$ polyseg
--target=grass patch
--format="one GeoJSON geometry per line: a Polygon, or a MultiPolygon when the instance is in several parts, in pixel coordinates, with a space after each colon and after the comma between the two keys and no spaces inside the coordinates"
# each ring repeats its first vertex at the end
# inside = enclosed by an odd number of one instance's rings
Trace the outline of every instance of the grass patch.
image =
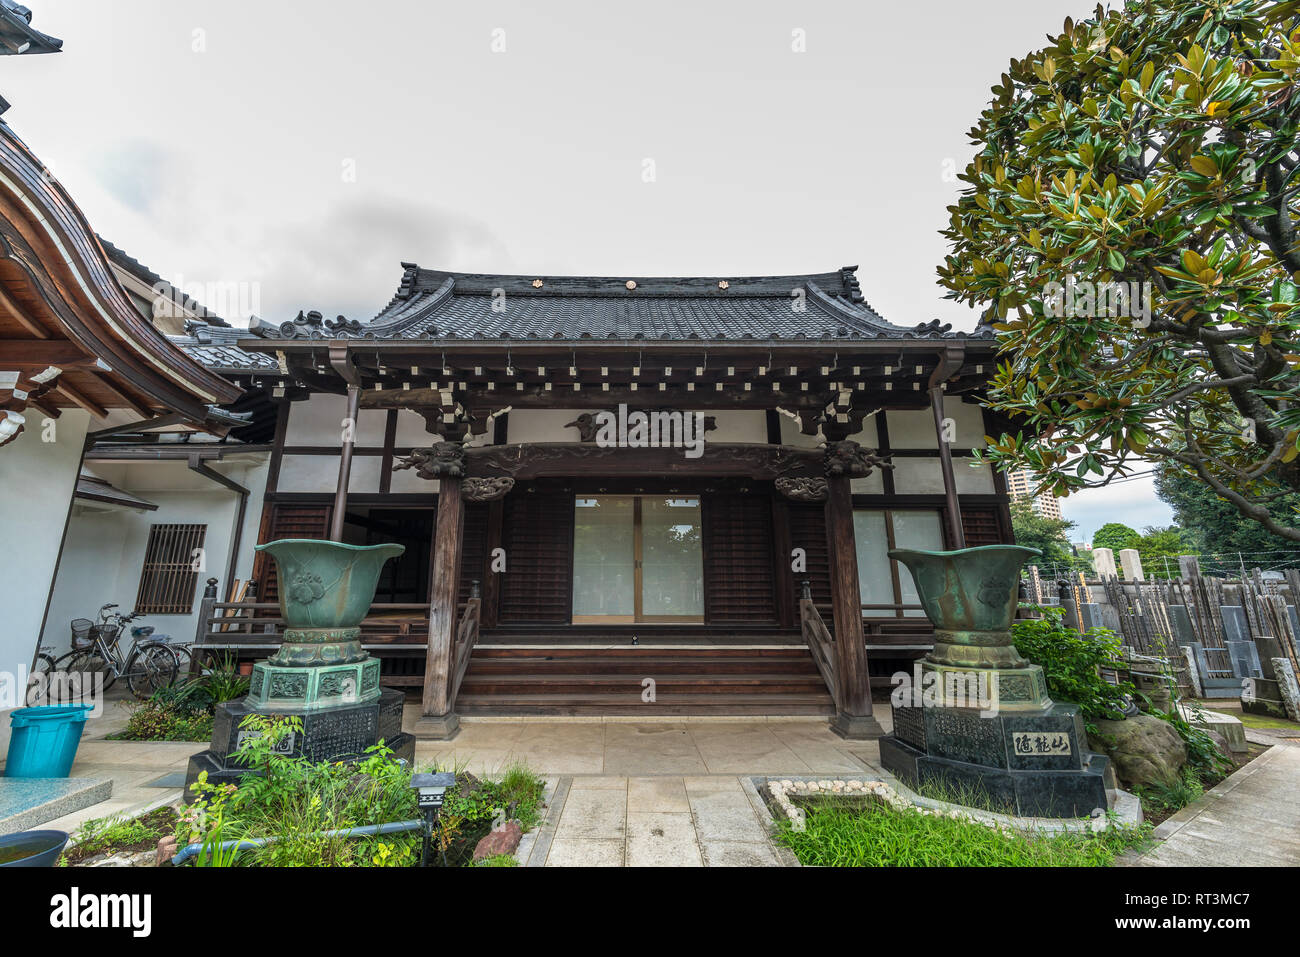
{"type": "Polygon", "coordinates": [[[1259,729],[1286,730],[1300,734],[1300,724],[1289,720],[1246,712],[1240,712],[1232,711],[1232,716],[1239,718],[1244,727],[1259,729]]]}
{"type": "Polygon", "coordinates": [[[882,803],[850,806],[844,802],[811,802],[806,805],[806,829],[797,832],[789,821],[778,821],[777,840],[792,851],[803,865],[839,867],[925,866],[997,867],[1110,866],[1124,850],[1144,845],[1149,839],[1149,826],[1130,828],[1115,825],[1100,833],[1052,834],[999,830],[974,821],[890,808],[882,803]]]}
{"type": "Polygon", "coordinates": [[[500,854],[487,857],[471,865],[477,867],[515,867],[520,866],[518,862],[513,856],[506,854],[500,854]]]}
{"type": "Polygon", "coordinates": [[[75,865],[102,853],[135,853],[155,848],[160,838],[173,832],[177,821],[177,813],[170,807],[160,807],[132,820],[119,817],[95,819],[85,822],[75,835],[75,844],[66,850],[60,859],[60,865],[75,865]]]}

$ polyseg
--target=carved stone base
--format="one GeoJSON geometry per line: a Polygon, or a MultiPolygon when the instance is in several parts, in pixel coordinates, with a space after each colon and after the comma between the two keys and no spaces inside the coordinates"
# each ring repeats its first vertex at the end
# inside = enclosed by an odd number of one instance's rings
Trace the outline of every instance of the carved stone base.
{"type": "Polygon", "coordinates": [[[268,661],[255,663],[250,680],[249,702],[255,707],[281,713],[300,713],[374,702],[380,697],[380,663],[378,659],[367,657],[359,661],[320,666],[287,666],[268,661]]]}
{"type": "Polygon", "coordinates": [[[991,667],[953,666],[924,659],[920,662],[921,680],[920,695],[929,696],[927,703],[939,704],[949,707],[967,707],[1005,712],[1046,710],[1052,706],[1042,667],[1026,662],[1020,667],[991,667]]]}
{"type": "Polygon", "coordinates": [[[875,740],[883,737],[885,732],[877,719],[870,715],[851,715],[840,711],[830,723],[829,728],[837,736],[850,740],[875,740]]]}
{"type": "Polygon", "coordinates": [[[404,692],[388,689],[368,703],[314,710],[306,713],[259,707],[248,698],[219,704],[214,715],[214,730],[210,748],[191,757],[187,772],[185,800],[192,798],[189,787],[202,771],[207,771],[210,783],[235,783],[250,771],[231,757],[248,733],[239,726],[249,714],[273,715],[298,714],[303,720],[303,733],[291,735],[282,742],[281,753],[317,762],[351,761],[362,757],[367,749],[382,740],[394,751],[394,757],[414,764],[414,737],[401,731],[404,692]]]}
{"type": "Polygon", "coordinates": [[[1088,751],[1084,724],[1076,705],[1054,704],[1048,708],[991,715],[974,709],[933,706],[893,707],[894,733],[881,740],[881,766],[910,786],[930,785],[992,803],[995,809],[1022,816],[1063,817],[1085,816],[1108,807],[1107,789],[1114,786],[1107,757],[1088,751]]]}
{"type": "Polygon", "coordinates": [[[451,740],[458,734],[460,727],[459,717],[453,712],[449,712],[440,716],[422,715],[417,721],[413,730],[415,738],[421,740],[451,740]]]}

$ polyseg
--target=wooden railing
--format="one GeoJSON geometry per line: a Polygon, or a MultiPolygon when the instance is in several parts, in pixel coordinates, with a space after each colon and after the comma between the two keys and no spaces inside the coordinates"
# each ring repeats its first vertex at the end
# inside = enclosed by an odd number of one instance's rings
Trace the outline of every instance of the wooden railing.
{"type": "Polygon", "coordinates": [[[453,708],[463,679],[468,668],[479,633],[481,604],[476,582],[472,594],[458,623],[455,639],[452,679],[448,700],[449,706],[453,708]]]}
{"type": "MultiPolygon", "coordinates": [[[[201,601],[194,643],[196,650],[203,647],[219,649],[255,648],[280,643],[283,635],[283,621],[278,615],[279,603],[258,602],[254,599],[241,602],[221,602],[217,600],[215,580],[209,580],[208,587],[201,601]]],[[[372,605],[367,616],[360,624],[362,645],[427,645],[429,609],[428,603],[377,603],[372,605]]]]}
{"type": "Polygon", "coordinates": [[[839,706],[839,696],[835,673],[835,652],[831,635],[812,598],[809,581],[803,581],[799,605],[802,635],[834,702],[839,706]]]}

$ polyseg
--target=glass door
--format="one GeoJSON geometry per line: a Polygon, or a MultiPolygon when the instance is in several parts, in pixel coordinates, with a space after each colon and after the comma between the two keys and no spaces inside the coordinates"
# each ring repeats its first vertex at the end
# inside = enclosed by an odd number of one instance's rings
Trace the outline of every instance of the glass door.
{"type": "Polygon", "coordinates": [[[574,624],[663,623],[703,622],[701,501],[695,496],[605,496],[576,498],[575,502],[573,600],[574,624]]]}

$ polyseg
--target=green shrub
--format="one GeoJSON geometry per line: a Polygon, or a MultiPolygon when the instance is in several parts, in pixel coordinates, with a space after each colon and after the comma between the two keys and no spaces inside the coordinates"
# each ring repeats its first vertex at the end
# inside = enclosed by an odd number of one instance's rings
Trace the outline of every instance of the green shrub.
{"type": "Polygon", "coordinates": [[[1202,784],[1218,781],[1232,768],[1232,762],[1222,754],[1205,729],[1193,726],[1178,712],[1176,705],[1174,710],[1167,712],[1152,709],[1149,713],[1170,723],[1181,737],[1187,750],[1188,760],[1186,768],[1193,772],[1202,784]]]}
{"type": "Polygon", "coordinates": [[[189,741],[202,742],[211,740],[213,728],[213,720],[211,715],[203,712],[195,713],[179,711],[156,705],[150,700],[135,708],[129,715],[126,726],[122,731],[109,735],[110,739],[149,741],[189,741]]]}
{"type": "Polygon", "coordinates": [[[1096,731],[1093,721],[1100,719],[1118,719],[1123,717],[1126,704],[1136,689],[1126,680],[1113,685],[1101,677],[1099,668],[1125,668],[1120,639],[1106,628],[1093,628],[1082,634],[1063,625],[1061,609],[1043,608],[1044,618],[1018,620],[1013,624],[1012,633],[1015,646],[1024,657],[1043,668],[1050,696],[1055,700],[1072,702],[1078,705],[1091,733],[1096,731]]]}
{"type": "MultiPolygon", "coordinates": [[[[264,846],[239,852],[233,862],[247,866],[410,866],[419,863],[422,839],[419,830],[368,837],[328,837],[320,833],[369,825],[420,819],[416,796],[410,785],[411,769],[392,759],[392,751],[381,743],[369,749],[365,757],[355,762],[315,762],[277,752],[277,745],[289,734],[302,732],[301,718],[250,716],[240,725],[248,734],[234,757],[250,770],[237,785],[211,785],[203,774],[193,788],[194,798],[183,814],[176,836],[181,843],[202,842],[215,846],[214,833],[226,840],[274,838],[264,846]]],[[[538,818],[543,782],[526,768],[511,767],[499,782],[485,781],[460,770],[440,812],[432,863],[456,866],[469,862],[476,843],[498,820],[515,816],[527,830],[538,818]]],[[[212,855],[217,864],[228,863],[230,858],[212,855]]]]}
{"type": "Polygon", "coordinates": [[[1148,817],[1166,816],[1177,811],[1201,797],[1204,792],[1204,786],[1200,776],[1189,763],[1182,770],[1178,778],[1171,783],[1155,783],[1148,785],[1139,785],[1134,789],[1142,804],[1144,814],[1148,817]]]}

